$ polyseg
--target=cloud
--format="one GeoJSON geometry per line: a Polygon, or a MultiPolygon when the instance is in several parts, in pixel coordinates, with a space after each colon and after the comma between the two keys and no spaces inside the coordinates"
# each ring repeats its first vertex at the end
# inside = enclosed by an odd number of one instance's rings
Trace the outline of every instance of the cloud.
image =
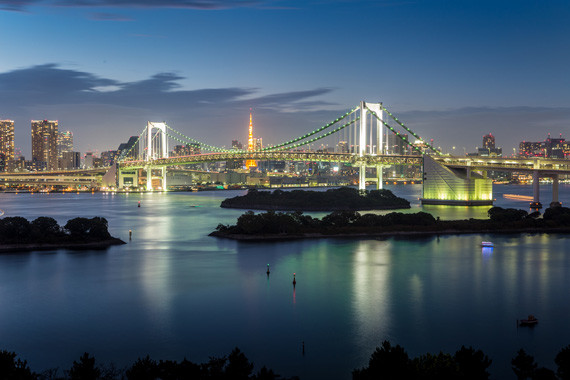
{"type": "Polygon", "coordinates": [[[148,78],[137,81],[124,82],[77,70],[64,68],[52,63],[0,73],[0,118],[14,119],[17,123],[16,133],[17,145],[28,145],[29,119],[58,119],[62,129],[70,129],[75,132],[78,140],[89,141],[90,146],[103,146],[109,149],[115,147],[128,136],[140,133],[146,120],[166,120],[180,128],[198,128],[187,133],[212,144],[226,144],[219,137],[234,135],[236,122],[246,121],[250,106],[254,108],[257,116],[273,135],[277,140],[283,133],[283,138],[290,137],[293,132],[283,128],[275,132],[269,130],[269,126],[292,125],[308,125],[302,120],[305,115],[323,114],[323,121],[333,115],[328,110],[335,105],[320,98],[333,91],[329,88],[321,88],[262,95],[260,89],[241,87],[190,89],[181,88],[180,82],[184,77],[175,73],[158,73],[148,78]],[[277,115],[290,114],[284,120],[277,115]]]}
{"type": "Polygon", "coordinates": [[[22,11],[33,5],[69,7],[97,8],[101,7],[126,8],[176,8],[206,10],[214,10],[245,7],[266,6],[271,4],[275,1],[261,0],[0,0],[0,10],[22,11]]]}
{"type": "Polygon", "coordinates": [[[89,18],[92,20],[99,21],[133,21],[133,19],[119,14],[102,12],[97,12],[89,14],[89,18]]]}

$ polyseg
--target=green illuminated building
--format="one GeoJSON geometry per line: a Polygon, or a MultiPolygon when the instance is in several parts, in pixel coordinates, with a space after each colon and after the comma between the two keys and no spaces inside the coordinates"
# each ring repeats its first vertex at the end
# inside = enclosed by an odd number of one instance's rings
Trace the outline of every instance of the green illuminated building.
{"type": "Polygon", "coordinates": [[[433,160],[430,156],[424,155],[423,160],[423,171],[424,171],[422,204],[461,205],[493,205],[492,188],[492,180],[486,177],[486,172],[480,174],[469,169],[461,168],[449,168],[433,160]]]}

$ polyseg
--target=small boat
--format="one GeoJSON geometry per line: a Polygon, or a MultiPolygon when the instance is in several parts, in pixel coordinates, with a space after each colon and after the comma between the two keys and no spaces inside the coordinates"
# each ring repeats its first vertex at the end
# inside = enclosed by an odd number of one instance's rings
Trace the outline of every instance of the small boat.
{"type": "Polygon", "coordinates": [[[481,244],[482,247],[494,247],[494,243],[489,241],[483,241],[481,244]]]}
{"type": "Polygon", "coordinates": [[[529,315],[527,319],[523,319],[519,321],[519,325],[522,326],[533,326],[537,324],[538,323],[538,319],[533,315],[529,315]]]}

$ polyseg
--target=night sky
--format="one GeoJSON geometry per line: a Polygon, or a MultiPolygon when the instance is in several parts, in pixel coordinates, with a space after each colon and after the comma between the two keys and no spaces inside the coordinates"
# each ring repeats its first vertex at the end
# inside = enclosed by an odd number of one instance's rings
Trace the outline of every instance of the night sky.
{"type": "Polygon", "coordinates": [[[485,133],[492,132],[506,155],[523,140],[544,141],[548,132],[570,138],[570,4],[567,0],[539,1],[386,0],[372,1],[310,0],[306,1],[152,0],[0,0],[0,119],[15,119],[16,145],[30,158],[30,119],[59,119],[60,129],[74,131],[76,151],[117,149],[118,144],[141,132],[148,121],[164,121],[177,130],[209,144],[230,146],[232,138],[246,142],[250,106],[254,109],[255,136],[262,137],[265,144],[274,144],[317,128],[362,101],[381,101],[411,128],[447,151],[475,151],[485,133]]]}

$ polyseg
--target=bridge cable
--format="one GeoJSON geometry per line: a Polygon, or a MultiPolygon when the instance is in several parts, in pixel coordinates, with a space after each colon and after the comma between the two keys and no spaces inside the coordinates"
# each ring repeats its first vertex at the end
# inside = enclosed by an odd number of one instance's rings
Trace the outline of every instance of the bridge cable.
{"type": "Polygon", "coordinates": [[[380,107],[395,121],[402,127],[416,138],[422,141],[426,144],[426,146],[439,155],[442,155],[442,152],[438,149],[437,149],[426,142],[418,135],[406,126],[396,117],[381,104],[380,103],[380,107]]]}
{"type": "MultiPolygon", "coordinates": [[[[314,135],[330,127],[336,123],[344,119],[358,109],[357,106],[338,118],[330,122],[323,126],[316,129],[311,132],[304,135],[283,143],[273,146],[261,149],[261,151],[282,150],[278,149],[284,146],[289,145],[314,135]]],[[[288,148],[283,148],[286,149],[288,148]]]]}

